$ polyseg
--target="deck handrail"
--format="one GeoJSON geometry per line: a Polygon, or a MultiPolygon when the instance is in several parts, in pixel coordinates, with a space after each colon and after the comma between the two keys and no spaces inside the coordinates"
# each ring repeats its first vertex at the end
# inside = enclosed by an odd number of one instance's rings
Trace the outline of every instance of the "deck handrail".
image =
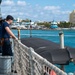
{"type": "Polygon", "coordinates": [[[57,67],[51,63],[41,56],[35,52],[33,48],[29,47],[26,46],[19,41],[14,40],[14,63],[13,70],[16,70],[18,74],[19,75],[44,75],[44,72],[48,73],[48,75],[50,75],[50,72],[48,72],[53,70],[57,75],[67,75],[67,73],[65,73],[65,72],[61,70],[57,67]],[[46,72],[45,66],[48,68],[46,72]]]}

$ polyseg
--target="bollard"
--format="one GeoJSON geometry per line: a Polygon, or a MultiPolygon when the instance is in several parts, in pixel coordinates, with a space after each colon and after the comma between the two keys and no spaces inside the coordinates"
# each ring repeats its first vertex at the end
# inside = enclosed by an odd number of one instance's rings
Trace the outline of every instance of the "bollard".
{"type": "Polygon", "coordinates": [[[60,48],[63,49],[64,49],[64,33],[62,32],[59,33],[60,39],[60,48]]]}
{"type": "Polygon", "coordinates": [[[13,57],[9,56],[0,56],[0,74],[6,74],[11,73],[11,58],[13,57]]]}
{"type": "Polygon", "coordinates": [[[32,26],[30,24],[30,39],[32,36],[32,26]]]}
{"type": "Polygon", "coordinates": [[[32,27],[31,23],[32,21],[30,19],[30,39],[32,36],[32,27]]]}
{"type": "MultiPolygon", "coordinates": [[[[59,33],[60,39],[60,48],[62,49],[66,48],[64,46],[64,33],[62,32],[59,33]]],[[[64,70],[64,65],[61,65],[61,70],[65,71],[64,70]]]]}
{"type": "Polygon", "coordinates": [[[18,29],[18,40],[20,40],[20,29],[18,29]]]}

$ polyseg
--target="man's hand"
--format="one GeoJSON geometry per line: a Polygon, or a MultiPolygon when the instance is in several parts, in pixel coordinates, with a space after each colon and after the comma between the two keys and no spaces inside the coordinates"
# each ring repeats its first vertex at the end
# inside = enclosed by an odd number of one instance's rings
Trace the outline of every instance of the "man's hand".
{"type": "Polygon", "coordinates": [[[12,36],[9,37],[12,38],[12,36]]]}
{"type": "Polygon", "coordinates": [[[15,40],[18,41],[18,39],[19,38],[15,37],[15,40]]]}

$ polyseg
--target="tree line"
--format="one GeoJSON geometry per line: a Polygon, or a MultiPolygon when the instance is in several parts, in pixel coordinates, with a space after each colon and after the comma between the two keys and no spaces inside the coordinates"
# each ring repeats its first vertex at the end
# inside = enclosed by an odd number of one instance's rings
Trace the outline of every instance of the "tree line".
{"type": "MultiPolygon", "coordinates": [[[[69,22],[63,21],[64,22],[61,21],[58,25],[58,27],[63,28],[69,28],[73,25],[69,22]]],[[[44,27],[50,28],[51,24],[51,22],[47,22],[46,21],[42,22],[37,22],[37,25],[42,26],[46,26],[44,27]]],[[[31,20],[29,19],[25,19],[27,20],[22,20],[22,22],[31,22],[31,20]]],[[[74,24],[73,26],[75,26],[74,24]]]]}
{"type": "MultiPolygon", "coordinates": [[[[57,23],[58,27],[63,28],[70,28],[71,26],[70,22],[60,22],[58,25],[57,23]]],[[[50,28],[51,24],[51,22],[45,22],[41,23],[36,23],[39,25],[43,25],[48,28],[50,28]]]]}

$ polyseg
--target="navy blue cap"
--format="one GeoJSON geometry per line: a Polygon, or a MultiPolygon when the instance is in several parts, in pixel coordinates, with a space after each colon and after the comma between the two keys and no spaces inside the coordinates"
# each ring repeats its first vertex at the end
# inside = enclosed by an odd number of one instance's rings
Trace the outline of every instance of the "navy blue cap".
{"type": "Polygon", "coordinates": [[[14,18],[10,15],[9,14],[6,18],[6,20],[14,20],[14,18]]]}

